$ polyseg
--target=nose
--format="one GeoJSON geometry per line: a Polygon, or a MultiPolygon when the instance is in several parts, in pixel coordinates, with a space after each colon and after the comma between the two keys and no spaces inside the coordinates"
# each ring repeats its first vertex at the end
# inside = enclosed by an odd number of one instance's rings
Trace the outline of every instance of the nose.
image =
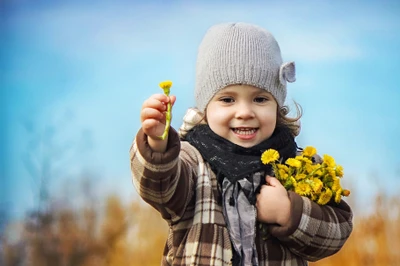
{"type": "Polygon", "coordinates": [[[240,119],[245,119],[243,120],[254,118],[255,116],[254,110],[252,108],[251,104],[243,102],[239,104],[238,103],[235,117],[235,118],[240,119]]]}

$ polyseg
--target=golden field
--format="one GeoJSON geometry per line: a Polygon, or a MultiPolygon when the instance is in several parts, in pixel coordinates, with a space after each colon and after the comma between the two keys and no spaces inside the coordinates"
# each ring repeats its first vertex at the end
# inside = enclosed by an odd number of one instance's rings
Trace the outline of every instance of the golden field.
{"type": "MultiPolygon", "coordinates": [[[[87,203],[85,207],[79,210],[70,208],[50,208],[30,213],[25,220],[18,223],[9,224],[1,238],[2,244],[0,264],[7,266],[22,265],[43,266],[66,265],[98,266],[107,265],[113,266],[124,265],[159,265],[162,252],[167,233],[167,226],[158,213],[140,200],[124,205],[118,196],[109,196],[101,208],[95,207],[94,201],[87,203]]],[[[339,253],[327,258],[310,264],[314,266],[333,265],[400,265],[400,197],[385,197],[381,195],[376,197],[372,214],[354,216],[354,230],[349,240],[339,253]]]]}

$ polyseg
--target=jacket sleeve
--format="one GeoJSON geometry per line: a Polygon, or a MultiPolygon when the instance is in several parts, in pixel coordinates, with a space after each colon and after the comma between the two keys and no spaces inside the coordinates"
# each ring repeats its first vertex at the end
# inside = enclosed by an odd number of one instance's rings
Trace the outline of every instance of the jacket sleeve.
{"type": "Polygon", "coordinates": [[[186,207],[192,196],[194,190],[193,188],[196,168],[190,165],[190,161],[191,157],[181,149],[181,145],[178,134],[174,129],[170,128],[168,140],[167,149],[164,153],[154,152],[150,147],[147,141],[147,137],[141,129],[138,132],[130,150],[130,158],[133,183],[138,193],[142,199],[159,211],[164,219],[171,223],[177,222],[182,216],[186,207]]]}
{"type": "Polygon", "coordinates": [[[289,196],[291,203],[291,220],[288,225],[283,227],[279,226],[274,226],[270,227],[271,234],[276,237],[294,253],[309,261],[316,261],[334,254],[340,250],[351,234],[353,226],[352,220],[353,216],[350,206],[346,202],[342,200],[339,204],[333,203],[321,206],[307,198],[290,191],[289,196]]]}

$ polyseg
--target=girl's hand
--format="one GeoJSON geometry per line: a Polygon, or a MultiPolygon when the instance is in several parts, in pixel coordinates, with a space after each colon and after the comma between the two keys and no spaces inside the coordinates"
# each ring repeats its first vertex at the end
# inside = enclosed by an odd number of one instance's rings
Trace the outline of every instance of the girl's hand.
{"type": "Polygon", "coordinates": [[[267,175],[266,179],[267,185],[262,185],[260,192],[257,196],[257,200],[256,204],[257,210],[257,219],[261,222],[274,224],[278,224],[282,226],[288,223],[290,218],[290,208],[291,204],[286,190],[280,182],[275,178],[267,175]]]}
{"type": "Polygon", "coordinates": [[[165,113],[167,110],[167,104],[170,100],[172,106],[177,98],[174,96],[167,97],[165,94],[154,94],[144,101],[140,115],[143,132],[148,136],[149,144],[153,150],[161,152],[165,151],[167,140],[160,140],[159,136],[163,134],[165,126],[165,113]]]}

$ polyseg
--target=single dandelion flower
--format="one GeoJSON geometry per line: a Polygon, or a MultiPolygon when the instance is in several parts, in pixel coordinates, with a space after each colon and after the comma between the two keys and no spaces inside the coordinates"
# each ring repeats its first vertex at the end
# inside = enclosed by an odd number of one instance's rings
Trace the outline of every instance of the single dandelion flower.
{"type": "Polygon", "coordinates": [[[312,162],[309,158],[302,156],[297,156],[294,158],[300,161],[305,163],[306,164],[310,164],[311,166],[312,162]]]}
{"type": "Polygon", "coordinates": [[[281,171],[281,169],[286,172],[289,172],[289,169],[287,165],[283,164],[277,164],[278,169],[280,169],[281,171]]]}
{"type": "Polygon", "coordinates": [[[336,178],[336,173],[335,169],[331,168],[332,167],[327,167],[326,169],[328,173],[332,178],[336,178]]]}
{"type": "Polygon", "coordinates": [[[336,177],[333,178],[333,183],[331,188],[333,191],[334,192],[341,190],[340,179],[339,179],[336,177]]]}
{"type": "Polygon", "coordinates": [[[159,85],[161,88],[162,89],[163,89],[165,95],[169,96],[171,85],[172,87],[172,81],[167,80],[167,81],[160,82],[159,85]]]}
{"type": "Polygon", "coordinates": [[[320,194],[312,193],[310,198],[312,201],[317,202],[318,196],[320,194]]]}
{"type": "Polygon", "coordinates": [[[345,189],[342,191],[342,195],[347,197],[348,196],[350,195],[350,190],[345,189]]]}
{"type": "Polygon", "coordinates": [[[312,164],[306,164],[304,167],[305,171],[307,174],[311,174],[316,168],[316,166],[312,164]]]}
{"type": "Polygon", "coordinates": [[[311,189],[310,185],[304,182],[298,182],[294,190],[296,193],[302,196],[306,196],[311,195],[312,190],[311,189]]]}
{"type": "Polygon", "coordinates": [[[295,186],[297,185],[297,182],[293,176],[291,176],[290,179],[294,187],[295,186]]]}
{"type": "Polygon", "coordinates": [[[322,169],[320,164],[318,168],[317,166],[313,171],[313,176],[321,177],[324,176],[323,167],[322,169]]]}
{"type": "MultiPolygon", "coordinates": [[[[160,138],[158,139],[165,140],[168,135],[169,130],[171,121],[171,110],[172,106],[170,100],[167,105],[167,110],[165,114],[166,118],[166,122],[164,131],[162,135],[158,137],[160,138]]],[[[168,80],[160,83],[159,82],[159,86],[163,89],[165,95],[169,97],[170,91],[171,85],[172,87],[172,82],[168,80]]]]}
{"type": "Polygon", "coordinates": [[[313,178],[311,182],[311,186],[312,190],[316,193],[320,193],[322,189],[323,185],[322,181],[321,180],[317,178],[313,178]]]}
{"type": "Polygon", "coordinates": [[[278,170],[279,174],[280,180],[284,180],[283,181],[287,179],[289,175],[288,174],[285,170],[281,169],[278,170]]]}
{"type": "Polygon", "coordinates": [[[285,163],[290,166],[296,168],[300,168],[302,166],[300,161],[297,160],[293,158],[288,158],[290,159],[287,159],[285,163]]]}
{"type": "Polygon", "coordinates": [[[310,146],[306,146],[308,147],[305,147],[302,154],[305,156],[310,157],[314,156],[317,152],[317,151],[314,147],[310,146]]]}
{"type": "Polygon", "coordinates": [[[341,200],[342,191],[341,187],[339,190],[335,192],[335,201],[338,205],[339,204],[341,200]]]}
{"type": "Polygon", "coordinates": [[[307,176],[307,175],[302,173],[301,174],[297,174],[295,177],[295,178],[297,181],[302,180],[308,177],[307,176]]]}
{"type": "Polygon", "coordinates": [[[334,168],[335,166],[335,162],[334,158],[329,155],[325,154],[323,157],[323,161],[325,165],[326,164],[329,168],[330,167],[334,168]]]}
{"type": "Polygon", "coordinates": [[[285,189],[290,190],[291,190],[291,189],[296,187],[297,183],[294,177],[292,176],[291,176],[287,178],[284,184],[285,189]]]}
{"type": "Polygon", "coordinates": [[[261,160],[263,164],[269,164],[269,163],[277,161],[279,159],[279,155],[278,151],[277,151],[273,149],[269,149],[265,151],[264,151],[261,157],[261,160]]]}
{"type": "Polygon", "coordinates": [[[336,170],[335,168],[336,172],[336,176],[341,177],[343,177],[344,173],[344,170],[342,166],[341,165],[337,165],[336,170]]]}
{"type": "Polygon", "coordinates": [[[322,205],[323,205],[327,204],[330,200],[332,196],[332,191],[328,188],[326,188],[326,190],[322,192],[321,193],[318,199],[317,204],[322,205]]]}

